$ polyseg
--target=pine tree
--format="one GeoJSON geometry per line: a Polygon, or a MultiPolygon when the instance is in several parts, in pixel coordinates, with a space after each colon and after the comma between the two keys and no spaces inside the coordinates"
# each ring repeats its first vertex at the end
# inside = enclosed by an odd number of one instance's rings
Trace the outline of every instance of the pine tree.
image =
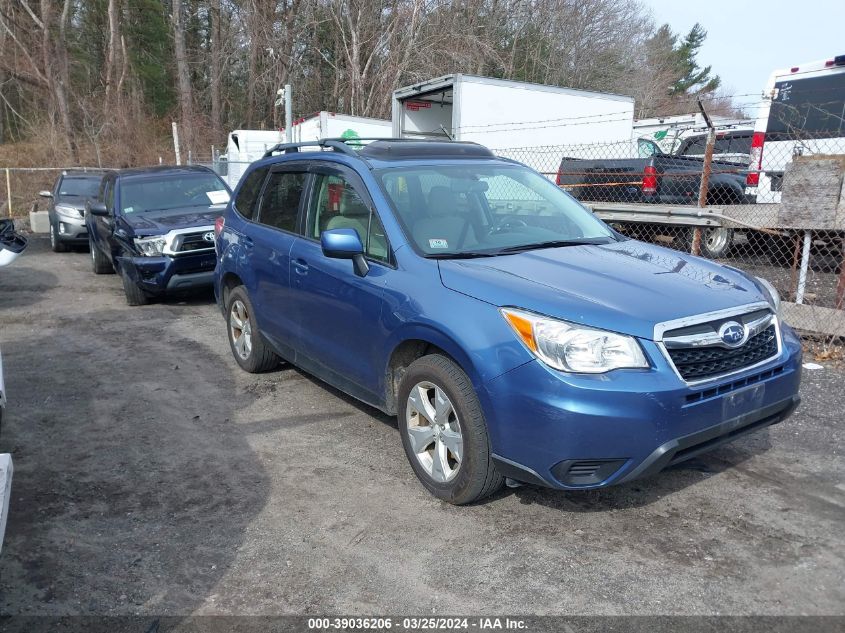
{"type": "Polygon", "coordinates": [[[696,61],[696,57],[707,35],[706,30],[697,22],[677,47],[673,48],[678,69],[682,74],[672,87],[670,92],[674,95],[702,94],[714,91],[720,86],[721,81],[718,76],[710,76],[711,66],[700,68],[696,61]]]}

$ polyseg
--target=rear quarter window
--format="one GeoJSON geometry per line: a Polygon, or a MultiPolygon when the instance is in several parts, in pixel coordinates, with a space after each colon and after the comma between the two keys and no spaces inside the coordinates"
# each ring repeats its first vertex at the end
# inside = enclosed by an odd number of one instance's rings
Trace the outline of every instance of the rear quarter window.
{"type": "Polygon", "coordinates": [[[239,214],[248,219],[254,219],[258,199],[260,195],[263,183],[269,168],[259,168],[249,173],[246,177],[235,199],[234,206],[239,214]]]}

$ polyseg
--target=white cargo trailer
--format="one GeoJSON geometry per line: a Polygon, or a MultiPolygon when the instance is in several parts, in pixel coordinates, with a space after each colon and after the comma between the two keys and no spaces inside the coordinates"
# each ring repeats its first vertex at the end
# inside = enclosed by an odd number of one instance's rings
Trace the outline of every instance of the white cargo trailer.
{"type": "Polygon", "coordinates": [[[461,74],[453,74],[398,89],[393,93],[392,108],[393,136],[408,138],[447,138],[480,143],[504,155],[518,159],[543,172],[557,169],[562,153],[554,146],[592,145],[631,141],[634,112],[634,98],[625,96],[461,74]]]}
{"type": "Polygon", "coordinates": [[[392,134],[392,127],[391,122],[387,120],[333,113],[333,112],[322,111],[313,115],[296,120],[292,126],[292,137],[294,142],[312,141],[324,138],[389,138],[392,134]]]}

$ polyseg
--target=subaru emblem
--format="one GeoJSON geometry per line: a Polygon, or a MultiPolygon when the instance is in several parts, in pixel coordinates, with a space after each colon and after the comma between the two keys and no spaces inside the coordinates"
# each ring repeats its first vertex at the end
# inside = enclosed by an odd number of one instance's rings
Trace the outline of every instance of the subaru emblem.
{"type": "Polygon", "coordinates": [[[205,242],[213,243],[215,240],[215,233],[212,231],[208,231],[203,234],[203,238],[205,242]]]}
{"type": "Polygon", "coordinates": [[[742,325],[734,321],[728,321],[721,325],[718,334],[723,343],[729,347],[739,347],[745,342],[746,336],[746,328],[742,325]]]}

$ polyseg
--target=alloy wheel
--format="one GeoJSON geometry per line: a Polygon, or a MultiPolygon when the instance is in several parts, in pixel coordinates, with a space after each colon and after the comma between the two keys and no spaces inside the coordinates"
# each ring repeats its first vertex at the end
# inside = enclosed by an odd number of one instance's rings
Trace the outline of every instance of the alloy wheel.
{"type": "Polygon", "coordinates": [[[252,350],[252,328],[250,316],[244,303],[239,300],[235,300],[230,309],[230,335],[235,351],[241,359],[245,360],[249,358],[252,350]]]}
{"type": "Polygon", "coordinates": [[[728,229],[724,228],[716,228],[708,231],[705,240],[706,245],[709,251],[713,253],[722,253],[726,248],[728,243],[729,237],[728,229]]]}
{"type": "Polygon", "coordinates": [[[425,381],[416,384],[409,393],[406,409],[406,427],[412,450],[423,469],[437,483],[448,482],[456,476],[461,466],[464,453],[464,447],[460,424],[453,404],[444,390],[431,382],[425,381]]]}

